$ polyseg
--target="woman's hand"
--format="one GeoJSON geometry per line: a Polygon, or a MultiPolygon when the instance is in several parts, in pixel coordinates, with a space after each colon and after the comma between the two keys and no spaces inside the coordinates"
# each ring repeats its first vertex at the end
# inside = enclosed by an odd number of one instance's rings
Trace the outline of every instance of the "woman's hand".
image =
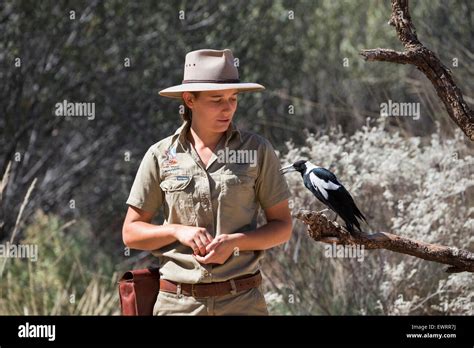
{"type": "Polygon", "coordinates": [[[219,264],[223,264],[232,254],[234,251],[233,235],[224,234],[216,237],[206,248],[207,254],[203,257],[198,255],[194,255],[198,262],[205,264],[211,264],[209,263],[219,264]]]}
{"type": "Polygon", "coordinates": [[[195,255],[201,255],[203,256],[207,254],[206,248],[213,240],[212,236],[209,234],[205,228],[192,226],[181,225],[177,225],[176,229],[174,234],[176,239],[182,244],[187,246],[193,249],[195,255]]]}

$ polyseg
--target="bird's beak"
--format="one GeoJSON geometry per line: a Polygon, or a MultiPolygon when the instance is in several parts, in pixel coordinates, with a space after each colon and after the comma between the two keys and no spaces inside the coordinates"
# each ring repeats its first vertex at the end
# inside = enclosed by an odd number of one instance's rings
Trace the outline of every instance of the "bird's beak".
{"type": "Polygon", "coordinates": [[[297,170],[292,166],[294,165],[291,165],[284,167],[280,169],[281,174],[284,174],[295,171],[297,170]]]}

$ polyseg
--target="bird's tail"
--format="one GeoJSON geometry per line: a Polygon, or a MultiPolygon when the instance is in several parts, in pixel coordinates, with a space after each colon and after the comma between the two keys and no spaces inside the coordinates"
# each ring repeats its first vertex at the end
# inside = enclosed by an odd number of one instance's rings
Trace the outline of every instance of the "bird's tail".
{"type": "Polygon", "coordinates": [[[356,231],[355,230],[356,227],[359,232],[363,232],[360,227],[360,225],[356,218],[353,222],[347,222],[346,220],[346,228],[350,234],[352,234],[356,231]],[[355,225],[355,229],[354,227],[355,225]]]}
{"type": "Polygon", "coordinates": [[[346,225],[346,229],[351,233],[355,232],[355,227],[359,232],[364,233],[361,228],[360,225],[359,220],[363,221],[370,227],[365,217],[356,207],[355,209],[353,218],[349,221],[345,221],[346,225]]]}
{"type": "MultiPolygon", "coordinates": [[[[354,214],[356,216],[356,220],[357,218],[365,223],[369,228],[370,230],[370,226],[366,218],[359,209],[355,205],[354,214]]],[[[357,222],[357,226],[359,230],[360,231],[362,232],[358,223],[357,222]]]]}
{"type": "Polygon", "coordinates": [[[366,223],[368,224],[368,223],[365,217],[362,213],[358,208],[356,205],[354,208],[354,215],[361,220],[362,220],[366,223]]]}
{"type": "MultiPolygon", "coordinates": [[[[352,223],[350,223],[346,222],[346,228],[350,234],[352,234],[356,231],[354,231],[354,227],[352,223]]],[[[360,232],[360,227],[359,230],[360,232]]]]}

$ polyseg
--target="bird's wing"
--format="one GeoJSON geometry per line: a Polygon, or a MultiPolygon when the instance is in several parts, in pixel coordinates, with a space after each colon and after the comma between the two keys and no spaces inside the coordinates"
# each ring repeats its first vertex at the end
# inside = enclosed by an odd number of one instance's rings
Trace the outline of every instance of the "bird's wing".
{"type": "Polygon", "coordinates": [[[356,218],[358,218],[365,221],[365,218],[360,211],[356,205],[350,193],[346,190],[344,186],[341,186],[338,190],[331,192],[330,196],[328,200],[332,205],[337,207],[337,212],[346,223],[349,229],[352,229],[352,225],[356,226],[360,231],[360,225],[356,218]]]}
{"type": "Polygon", "coordinates": [[[351,230],[354,224],[360,231],[360,227],[357,218],[365,220],[365,218],[356,205],[351,195],[339,181],[333,173],[323,168],[315,168],[310,174],[310,180],[315,189],[319,191],[326,201],[325,203],[340,216],[346,223],[351,230]]]}
{"type": "Polygon", "coordinates": [[[324,168],[320,167],[316,167],[313,171],[318,177],[326,181],[330,181],[338,185],[342,185],[341,184],[335,175],[335,174],[328,170],[324,168]]]}
{"type": "Polygon", "coordinates": [[[334,191],[341,187],[341,185],[337,184],[332,181],[328,179],[327,181],[322,178],[313,171],[311,172],[310,172],[309,176],[311,183],[315,189],[319,191],[326,200],[328,199],[328,190],[330,190],[334,191]]]}

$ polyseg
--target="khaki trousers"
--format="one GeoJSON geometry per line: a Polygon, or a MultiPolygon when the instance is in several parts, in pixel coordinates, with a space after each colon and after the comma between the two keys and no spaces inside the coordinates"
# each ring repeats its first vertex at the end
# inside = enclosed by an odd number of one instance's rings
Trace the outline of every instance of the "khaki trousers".
{"type": "Polygon", "coordinates": [[[186,315],[209,316],[235,315],[239,316],[248,315],[268,315],[267,307],[261,286],[240,292],[236,294],[229,294],[221,296],[209,297],[194,297],[181,295],[160,291],[154,306],[153,315],[157,316],[170,315],[186,315]]]}

